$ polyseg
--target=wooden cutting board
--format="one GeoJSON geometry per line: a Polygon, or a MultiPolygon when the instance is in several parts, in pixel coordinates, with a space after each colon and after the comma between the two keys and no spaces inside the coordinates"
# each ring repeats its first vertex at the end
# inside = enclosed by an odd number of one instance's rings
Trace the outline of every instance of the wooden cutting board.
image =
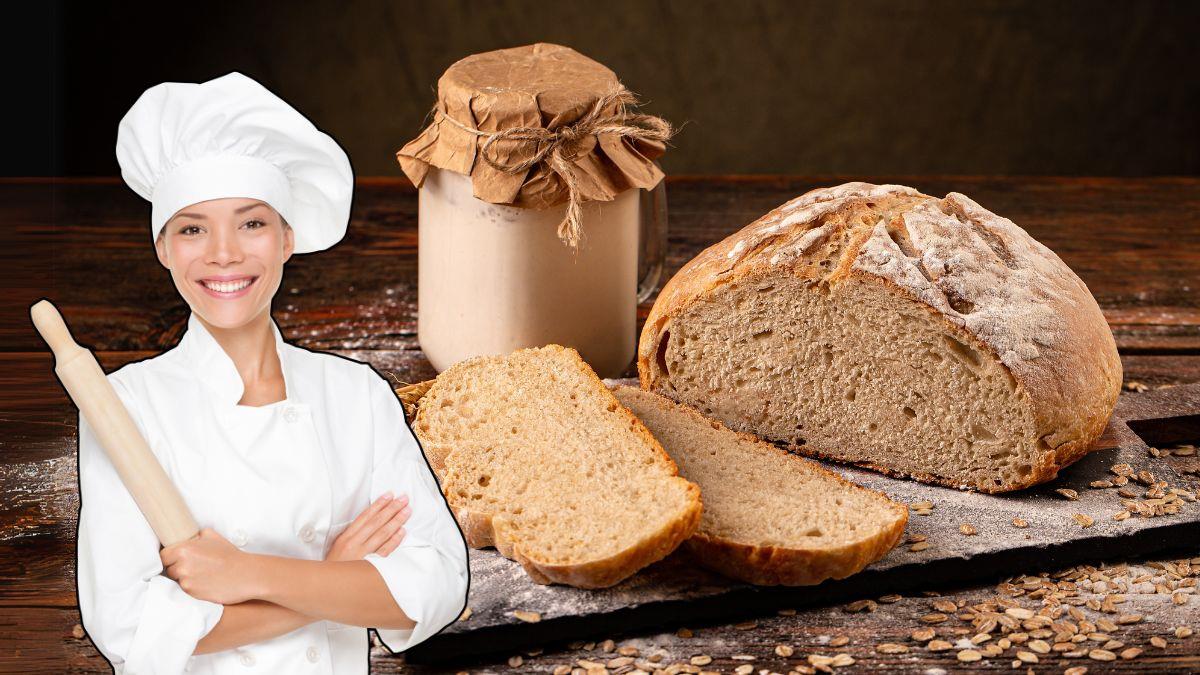
{"type": "MultiPolygon", "coordinates": [[[[501,650],[510,651],[555,640],[579,639],[656,626],[734,618],[775,608],[837,603],[972,581],[994,580],[1022,572],[1050,569],[1113,557],[1127,558],[1200,541],[1200,503],[1185,503],[1179,514],[1114,520],[1111,516],[1124,510],[1117,488],[1092,489],[1090,482],[1113,479],[1112,466],[1127,463],[1133,471],[1148,471],[1173,486],[1195,491],[1198,480],[1171,467],[1173,460],[1200,466],[1200,458],[1155,458],[1148,447],[1200,440],[1200,384],[1122,395],[1098,449],[1045,485],[1011,495],[988,495],[920,484],[842,465],[828,465],[849,479],[908,504],[932,502],[927,516],[912,510],[906,535],[925,535],[929,548],[914,552],[904,543],[856,576],[811,587],[756,587],[726,579],[697,565],[681,550],[610,589],[592,590],[533,583],[520,566],[491,549],[470,551],[470,614],[406,653],[409,662],[433,662],[501,650]],[[536,623],[516,618],[515,612],[538,614],[536,623]],[[1055,491],[1064,488],[1079,493],[1074,501],[1055,491]],[[1085,528],[1075,514],[1090,517],[1095,523],[1085,528]],[[1026,529],[1013,526],[1014,517],[1028,521],[1026,529]],[[961,525],[971,525],[977,533],[964,536],[961,525]]],[[[1132,480],[1128,485],[1141,496],[1147,489],[1132,480]]]]}

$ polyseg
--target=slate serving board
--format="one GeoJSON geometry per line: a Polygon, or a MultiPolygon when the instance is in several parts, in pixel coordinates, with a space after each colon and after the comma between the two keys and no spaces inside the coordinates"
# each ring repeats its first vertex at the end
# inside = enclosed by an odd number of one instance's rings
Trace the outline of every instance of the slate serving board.
{"type": "MultiPolygon", "coordinates": [[[[995,580],[1019,573],[1155,552],[1200,543],[1200,503],[1186,503],[1179,514],[1150,518],[1134,517],[1114,522],[1112,515],[1124,509],[1115,488],[1089,489],[1089,482],[1114,478],[1109,467],[1126,462],[1136,471],[1147,470],[1174,487],[1196,490],[1196,481],[1176,472],[1167,460],[1150,456],[1147,446],[1200,441],[1200,385],[1190,385],[1122,395],[1097,450],[1060,474],[1056,481],[1022,492],[1006,495],[987,495],[926,485],[840,465],[827,464],[847,478],[908,504],[929,501],[935,505],[928,516],[911,512],[906,535],[925,534],[929,547],[915,553],[904,543],[864,571],[847,579],[799,588],[757,587],[729,580],[698,566],[681,550],[610,589],[592,590],[533,583],[518,564],[505,559],[492,549],[470,551],[470,614],[406,653],[409,662],[431,662],[543,644],[549,641],[609,636],[615,633],[657,626],[674,627],[716,619],[730,619],[776,608],[837,603],[972,581],[995,580]],[[515,611],[539,613],[541,620],[534,624],[514,617],[515,611]],[[1092,517],[1095,524],[1085,529],[1073,518],[1076,513],[1092,517]],[[1065,487],[1078,492],[1078,500],[1069,500],[1054,491],[1065,487]],[[1015,516],[1030,522],[1024,530],[1011,525],[1015,516]],[[978,531],[969,537],[959,530],[965,522],[978,531]]],[[[1146,488],[1130,483],[1140,496],[1146,488]]]]}

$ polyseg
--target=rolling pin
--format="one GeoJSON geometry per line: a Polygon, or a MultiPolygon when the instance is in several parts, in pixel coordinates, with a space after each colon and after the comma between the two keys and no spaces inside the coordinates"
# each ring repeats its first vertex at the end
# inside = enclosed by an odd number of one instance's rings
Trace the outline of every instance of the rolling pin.
{"type": "Polygon", "coordinates": [[[33,323],[54,354],[56,374],[99,440],[125,486],[162,544],[168,546],[190,539],[198,533],[198,526],[179,493],[144,439],[92,353],[75,342],[57,309],[48,300],[42,300],[32,306],[30,312],[33,323]]]}

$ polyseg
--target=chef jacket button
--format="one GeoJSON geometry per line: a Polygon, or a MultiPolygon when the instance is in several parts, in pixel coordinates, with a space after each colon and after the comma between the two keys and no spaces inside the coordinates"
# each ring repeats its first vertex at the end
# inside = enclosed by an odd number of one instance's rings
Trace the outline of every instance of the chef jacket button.
{"type": "Polygon", "coordinates": [[[298,419],[299,415],[294,407],[289,407],[285,409],[283,416],[285,420],[289,423],[295,423],[298,419]]]}
{"type": "Polygon", "coordinates": [[[236,546],[240,548],[245,546],[248,542],[248,538],[245,532],[239,529],[234,534],[232,539],[232,543],[236,546]]]}
{"type": "Polygon", "coordinates": [[[320,653],[318,649],[314,646],[310,646],[306,652],[306,657],[310,662],[315,663],[320,660],[320,653]]]}
{"type": "Polygon", "coordinates": [[[306,543],[311,543],[315,538],[315,531],[313,527],[309,525],[305,525],[300,531],[300,539],[306,543]]]}
{"type": "Polygon", "coordinates": [[[242,665],[248,667],[254,666],[256,661],[254,656],[249,653],[242,653],[239,660],[242,665]]]}

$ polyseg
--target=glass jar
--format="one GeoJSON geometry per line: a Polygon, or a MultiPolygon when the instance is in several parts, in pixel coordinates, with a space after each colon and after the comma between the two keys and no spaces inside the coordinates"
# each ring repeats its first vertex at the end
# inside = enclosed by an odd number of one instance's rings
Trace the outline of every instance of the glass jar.
{"type": "Polygon", "coordinates": [[[592,201],[583,203],[583,240],[577,250],[565,245],[557,233],[567,205],[538,210],[485,202],[474,197],[471,177],[431,166],[419,190],[418,338],[425,355],[439,372],[462,359],[480,355],[504,355],[516,349],[553,343],[575,348],[601,377],[620,377],[632,362],[636,349],[637,304],[653,294],[663,269],[666,240],[665,180],[650,190],[629,188],[608,202],[592,201]]]}

